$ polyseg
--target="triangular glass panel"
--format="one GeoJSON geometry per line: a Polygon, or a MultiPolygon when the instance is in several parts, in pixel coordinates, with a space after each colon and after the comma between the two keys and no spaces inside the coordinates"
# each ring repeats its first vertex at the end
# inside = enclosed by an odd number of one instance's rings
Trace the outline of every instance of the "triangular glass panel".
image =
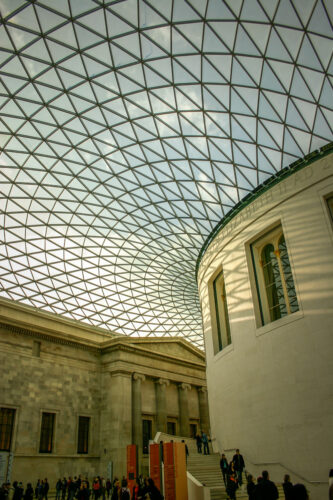
{"type": "Polygon", "coordinates": [[[193,21],[198,20],[199,16],[196,13],[185,1],[186,0],[177,0],[177,2],[173,4],[173,22],[189,21],[193,21]]]}
{"type": "Polygon", "coordinates": [[[302,31],[295,30],[291,28],[276,26],[275,28],[279,34],[289,52],[294,60],[296,60],[304,35],[304,32],[302,31]]]}
{"type": "Polygon", "coordinates": [[[199,49],[197,49],[190,44],[184,37],[179,29],[174,27],[172,30],[172,51],[173,55],[182,54],[186,54],[197,53],[199,49]]]}
{"type": "Polygon", "coordinates": [[[34,58],[45,61],[43,62],[46,63],[52,63],[52,61],[50,57],[46,47],[45,40],[38,40],[38,41],[34,43],[30,46],[24,49],[24,51],[22,55],[26,56],[27,55],[31,56],[34,58]]]}
{"type": "Polygon", "coordinates": [[[62,27],[57,29],[48,35],[49,38],[62,43],[69,46],[74,49],[77,50],[77,46],[76,39],[74,33],[73,28],[68,26],[69,25],[66,25],[62,27]]]}
{"type": "Polygon", "coordinates": [[[105,14],[107,22],[108,35],[110,39],[112,39],[120,35],[122,35],[129,32],[133,30],[133,28],[129,25],[107,9],[105,9],[105,14]]]}
{"type": "Polygon", "coordinates": [[[223,42],[229,49],[233,51],[234,47],[237,29],[238,25],[236,21],[234,22],[222,22],[224,21],[216,22],[210,21],[209,24],[213,29],[219,36],[223,42]]]}
{"type": "Polygon", "coordinates": [[[309,34],[310,39],[313,45],[316,50],[317,55],[321,62],[324,69],[326,70],[327,67],[331,59],[332,55],[332,37],[331,39],[327,39],[321,36],[313,35],[314,34],[309,34]]]}
{"type": "Polygon", "coordinates": [[[248,0],[247,2],[243,3],[243,5],[240,17],[245,20],[255,21],[260,22],[265,22],[269,21],[265,13],[261,7],[257,0],[248,0]]]}
{"type": "Polygon", "coordinates": [[[262,68],[263,62],[263,58],[253,57],[241,56],[237,56],[237,59],[249,75],[254,81],[257,85],[259,85],[261,77],[262,68]]]}
{"type": "Polygon", "coordinates": [[[287,26],[292,26],[290,27],[301,29],[302,27],[298,18],[292,6],[291,2],[288,0],[280,0],[279,6],[276,13],[274,20],[275,23],[280,24],[287,26]]]}
{"type": "Polygon", "coordinates": [[[126,65],[136,63],[137,61],[134,57],[122,49],[116,46],[112,43],[111,45],[114,64],[115,67],[119,67],[126,66],[126,65]]]}
{"type": "Polygon", "coordinates": [[[141,3],[140,6],[140,10],[139,14],[140,18],[140,27],[143,28],[159,25],[165,23],[165,20],[153,9],[147,4],[145,3],[141,3]]]}
{"type": "MultiPolygon", "coordinates": [[[[199,80],[199,78],[194,76],[193,74],[188,71],[179,64],[178,63],[176,59],[174,59],[173,62],[173,78],[175,85],[182,84],[197,83],[199,80]]],[[[195,66],[192,68],[196,71],[194,72],[200,73],[201,65],[195,66]]],[[[192,56],[184,56],[183,59],[185,59],[192,56]]],[[[200,58],[200,56],[193,56],[196,57],[200,58]]]]}
{"type": "Polygon", "coordinates": [[[102,37],[106,37],[107,33],[106,33],[104,13],[104,9],[99,9],[92,12],[84,16],[80,16],[77,20],[77,24],[78,23],[82,24],[89,29],[94,31],[102,37]]]}
{"type": "Polygon", "coordinates": [[[321,71],[322,67],[319,60],[317,55],[314,50],[307,36],[304,36],[302,46],[297,59],[298,64],[309,68],[321,71]]]}
{"type": "Polygon", "coordinates": [[[223,3],[219,0],[210,0],[209,3],[206,17],[208,21],[209,20],[230,20],[235,18],[235,16],[232,10],[228,8],[227,4],[223,3]]]}
{"type": "Polygon", "coordinates": [[[51,30],[63,23],[67,19],[51,11],[41,7],[40,5],[37,5],[35,6],[38,17],[38,19],[41,25],[43,33],[46,33],[51,30]]]}
{"type": "Polygon", "coordinates": [[[309,31],[313,31],[323,36],[332,38],[332,26],[331,26],[323,4],[321,2],[317,2],[317,4],[312,15],[310,22],[307,28],[309,31]]]}
{"type": "Polygon", "coordinates": [[[202,79],[205,84],[224,83],[228,83],[228,82],[212,65],[206,57],[204,57],[202,61],[202,79]]]}
{"type": "Polygon", "coordinates": [[[291,62],[291,58],[277,33],[274,27],[271,31],[268,45],[266,51],[266,57],[273,59],[281,60],[284,61],[291,62]]]}
{"type": "Polygon", "coordinates": [[[281,84],[278,80],[276,75],[275,75],[267,62],[265,60],[264,64],[261,81],[261,87],[268,90],[275,91],[279,92],[283,94],[285,93],[285,89],[283,88],[281,84]]]}
{"type": "Polygon", "coordinates": [[[76,55],[62,62],[61,63],[61,67],[67,69],[71,72],[78,74],[84,77],[85,79],[86,75],[86,72],[81,59],[80,55],[76,55]]]}
{"type": "Polygon", "coordinates": [[[231,70],[232,62],[232,56],[228,55],[215,55],[211,54],[213,55],[208,55],[206,56],[207,58],[211,63],[223,76],[226,80],[226,81],[230,81],[231,70]]]}
{"type": "Polygon", "coordinates": [[[234,49],[237,55],[238,54],[256,56],[260,56],[260,53],[257,48],[254,44],[251,39],[241,25],[239,25],[237,32],[235,47],[234,49]]]}
{"type": "Polygon", "coordinates": [[[132,33],[132,34],[122,36],[122,37],[118,38],[114,41],[118,46],[127,51],[135,58],[141,58],[140,46],[138,33],[132,33]]]}
{"type": "Polygon", "coordinates": [[[122,18],[136,27],[138,24],[138,17],[137,0],[128,0],[125,5],[123,2],[114,4],[112,4],[109,9],[120,15],[122,18]]]}
{"type": "Polygon", "coordinates": [[[316,2],[316,0],[293,0],[294,7],[296,10],[304,26],[308,25],[309,18],[313,10],[314,5],[316,2]]]}
{"type": "Polygon", "coordinates": [[[316,100],[319,98],[320,93],[322,86],[324,76],[322,73],[308,69],[304,68],[300,68],[300,71],[305,81],[310,89],[316,100]]]}

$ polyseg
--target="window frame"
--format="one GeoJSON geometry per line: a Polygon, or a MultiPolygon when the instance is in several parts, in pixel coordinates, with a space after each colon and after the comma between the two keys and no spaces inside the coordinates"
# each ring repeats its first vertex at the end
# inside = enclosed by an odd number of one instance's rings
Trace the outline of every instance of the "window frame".
{"type": "Polygon", "coordinates": [[[41,412],[39,436],[39,441],[38,452],[41,454],[50,454],[54,453],[55,449],[55,441],[56,417],[56,412],[43,410],[41,412]],[[43,429],[43,416],[45,415],[51,415],[53,416],[52,420],[51,445],[51,449],[42,449],[42,441],[43,435],[42,437],[43,429]]]}
{"type": "Polygon", "coordinates": [[[254,278],[255,300],[255,310],[259,312],[259,321],[257,321],[257,326],[260,327],[266,326],[287,317],[287,318],[300,311],[300,303],[292,263],[290,256],[290,249],[286,237],[285,232],[280,221],[279,221],[258,236],[249,243],[251,258],[251,272],[254,278]],[[262,253],[264,249],[268,244],[272,244],[278,267],[281,283],[281,287],[287,311],[287,314],[283,315],[276,319],[272,319],[270,311],[271,308],[269,302],[266,290],[266,285],[262,263],[262,253]],[[280,257],[281,252],[279,246],[282,238],[284,238],[288,258],[290,265],[290,272],[293,282],[293,286],[295,293],[297,305],[297,309],[293,311],[291,309],[292,305],[290,300],[284,266],[280,257]]]}
{"type": "Polygon", "coordinates": [[[225,276],[223,267],[220,266],[213,274],[210,279],[208,284],[209,294],[210,309],[211,325],[214,356],[232,344],[231,330],[230,326],[228,300],[227,297],[225,276]]]}
{"type": "Polygon", "coordinates": [[[143,415],[142,418],[142,454],[144,455],[148,455],[149,453],[149,441],[152,440],[153,432],[153,418],[146,415],[143,415]],[[150,436],[148,439],[147,445],[145,444],[144,437],[145,439],[144,430],[144,422],[149,422],[150,424],[150,436]]]}
{"type": "Polygon", "coordinates": [[[77,454],[89,454],[90,442],[91,420],[91,417],[87,415],[78,415],[77,428],[77,454]],[[84,420],[88,424],[84,430],[86,430],[86,436],[82,437],[82,433],[80,433],[80,422],[84,422],[84,420]],[[84,447],[80,448],[81,443],[81,439],[83,439],[83,446],[84,447]]]}
{"type": "MultiPolygon", "coordinates": [[[[0,409],[0,418],[2,414],[2,410],[7,411],[7,412],[12,414],[12,420],[10,424],[10,428],[9,432],[6,432],[6,428],[5,428],[2,433],[2,424],[0,427],[0,452],[11,452],[13,448],[14,436],[16,422],[17,416],[17,409],[15,408],[5,406],[1,406],[0,409]],[[9,441],[7,448],[1,444],[6,441],[9,441]]],[[[5,424],[4,427],[6,427],[5,424]]],[[[1,424],[1,419],[0,422],[1,424]]]]}

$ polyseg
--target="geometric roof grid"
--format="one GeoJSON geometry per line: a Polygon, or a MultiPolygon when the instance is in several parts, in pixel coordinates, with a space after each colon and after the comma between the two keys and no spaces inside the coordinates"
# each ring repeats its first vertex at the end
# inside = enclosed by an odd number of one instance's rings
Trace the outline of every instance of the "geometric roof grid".
{"type": "Polygon", "coordinates": [[[332,39],[333,1],[327,0],[39,0],[0,0],[0,228],[0,296],[123,334],[141,336],[183,336],[199,347],[203,346],[201,317],[194,268],[201,246],[216,224],[253,189],[289,164],[332,141],[333,85],[332,39]]]}

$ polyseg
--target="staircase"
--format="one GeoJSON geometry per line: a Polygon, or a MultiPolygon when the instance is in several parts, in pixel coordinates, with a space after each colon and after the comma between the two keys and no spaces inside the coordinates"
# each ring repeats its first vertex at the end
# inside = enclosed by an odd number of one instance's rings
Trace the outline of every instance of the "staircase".
{"type": "MultiPolygon", "coordinates": [[[[187,466],[189,472],[206,487],[210,488],[210,496],[211,500],[223,500],[229,498],[226,492],[220,467],[220,455],[217,453],[212,453],[210,448],[210,455],[198,454],[195,440],[186,439],[187,445],[189,450],[189,454],[187,466]]],[[[244,491],[238,488],[236,495],[238,500],[248,500],[248,496],[246,492],[246,487],[243,485],[244,491]]]]}

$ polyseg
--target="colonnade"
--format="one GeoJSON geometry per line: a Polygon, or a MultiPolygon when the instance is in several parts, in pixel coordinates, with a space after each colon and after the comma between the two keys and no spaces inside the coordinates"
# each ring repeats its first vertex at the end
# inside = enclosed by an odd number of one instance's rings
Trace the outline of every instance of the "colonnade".
{"type": "MultiPolygon", "coordinates": [[[[208,403],[207,396],[207,389],[202,386],[192,386],[186,383],[178,383],[178,411],[179,435],[189,438],[190,432],[189,423],[190,419],[188,399],[188,393],[192,390],[196,390],[198,394],[200,428],[207,432],[209,428],[208,403]]],[[[145,379],[145,375],[138,373],[134,373],[132,377],[132,442],[138,446],[139,454],[142,449],[142,409],[141,404],[142,383],[145,379]]],[[[170,381],[159,377],[155,382],[156,410],[156,430],[165,433],[167,432],[167,398],[166,394],[170,381]]]]}

